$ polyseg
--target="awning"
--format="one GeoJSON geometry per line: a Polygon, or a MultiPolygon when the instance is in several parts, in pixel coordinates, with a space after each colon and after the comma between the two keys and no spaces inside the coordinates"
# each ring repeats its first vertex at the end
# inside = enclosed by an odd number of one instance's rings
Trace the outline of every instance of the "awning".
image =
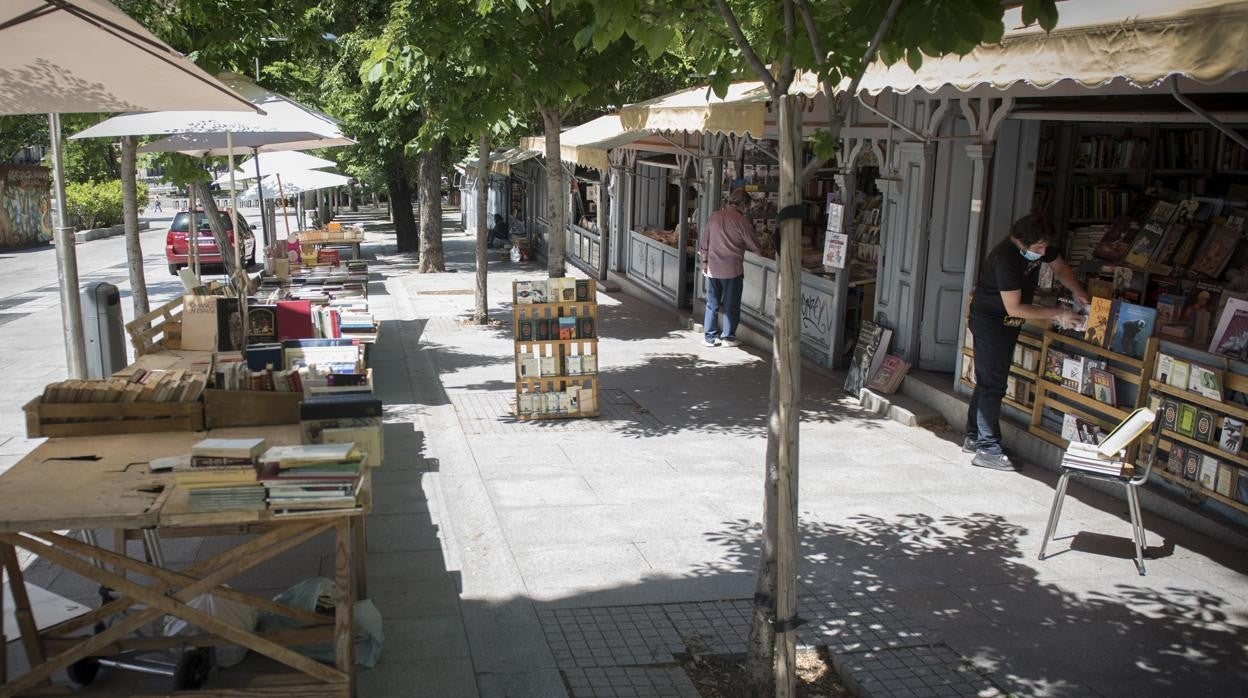
{"type": "MultiPolygon", "coordinates": [[[[651,135],[652,131],[645,129],[627,129],[623,126],[620,115],[612,114],[599,117],[591,121],[561,132],[560,137],[561,160],[601,171],[609,170],[610,165],[608,155],[609,150],[634,142],[651,135]]],[[[538,154],[545,154],[545,136],[521,138],[521,147],[538,154]]]]}
{"type": "MultiPolygon", "coordinates": [[[[512,166],[537,156],[537,154],[520,147],[514,147],[504,150],[494,151],[490,158],[490,173],[506,176],[510,175],[510,170],[512,166]]],[[[456,169],[471,175],[477,176],[478,159],[475,155],[461,161],[456,165],[456,169]]]]}
{"type": "MultiPolygon", "coordinates": [[[[1066,0],[1058,3],[1058,25],[1050,34],[1036,26],[1022,27],[1020,7],[1005,12],[1007,31],[1001,43],[981,46],[964,57],[926,58],[919,71],[912,71],[904,61],[888,67],[879,62],[869,67],[859,89],[872,94],[890,89],[904,94],[918,88],[932,93],[950,84],[963,92],[982,86],[1003,91],[1022,83],[1042,90],[1063,81],[1096,88],[1119,79],[1134,87],[1147,87],[1175,74],[1210,85],[1248,70],[1248,0],[1137,0],[1128,4],[1098,0],[1066,0]]],[[[760,81],[734,83],[722,100],[705,87],[691,88],[621,108],[622,128],[764,136],[769,120],[769,94],[760,81]]],[[[819,90],[811,76],[801,75],[789,92],[812,95],[819,90]]],[[[817,108],[810,116],[821,116],[817,108]]]]}
{"type": "Polygon", "coordinates": [[[982,45],[966,56],[926,57],[919,71],[913,71],[902,61],[888,68],[879,62],[870,68],[859,87],[873,94],[888,89],[904,94],[918,88],[932,93],[949,84],[964,92],[985,85],[1002,91],[1020,83],[1043,89],[1065,80],[1095,88],[1119,78],[1136,87],[1149,87],[1175,74],[1203,83],[1215,83],[1248,69],[1248,3],[1243,0],[1136,0],[1126,3],[1097,0],[1068,0],[1058,3],[1058,25],[1048,34],[1037,26],[1022,27],[1020,7],[1005,12],[1006,33],[1001,43],[982,45]]]}

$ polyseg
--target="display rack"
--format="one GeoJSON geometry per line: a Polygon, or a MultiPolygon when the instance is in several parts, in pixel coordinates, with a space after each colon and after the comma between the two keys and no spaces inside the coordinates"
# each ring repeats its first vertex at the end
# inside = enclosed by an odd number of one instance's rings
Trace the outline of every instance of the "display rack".
{"type": "MultiPolygon", "coordinates": [[[[1076,418],[1108,432],[1128,416],[1131,411],[1146,404],[1148,381],[1152,374],[1159,341],[1156,337],[1148,339],[1142,358],[1138,358],[1115,352],[1101,346],[1068,336],[1054,330],[1045,330],[1043,337],[1039,378],[1035,381],[1036,394],[1029,429],[1033,434],[1063,449],[1069,445],[1069,441],[1043,424],[1046,407],[1076,418]],[[1045,376],[1055,351],[1106,361],[1106,370],[1114,376],[1116,400],[1112,405],[1052,381],[1045,376]]],[[[1134,460],[1138,445],[1128,449],[1127,463],[1134,460]]]]}
{"type": "Polygon", "coordinates": [[[534,281],[513,281],[513,328],[515,339],[515,376],[516,394],[514,412],[518,420],[576,418],[598,416],[599,394],[598,363],[598,310],[596,300],[596,282],[592,279],[563,278],[534,281]],[[564,319],[562,337],[560,319],[564,319]]]}
{"type": "MultiPolygon", "coordinates": [[[[1226,400],[1212,398],[1191,390],[1168,384],[1154,374],[1148,382],[1152,402],[1172,401],[1181,405],[1186,404],[1210,415],[1213,422],[1205,441],[1196,434],[1189,435],[1167,427],[1162,413],[1163,425],[1159,446],[1167,455],[1165,466],[1154,469],[1161,477],[1179,486],[1194,500],[1213,500],[1243,512],[1248,512],[1248,503],[1237,497],[1243,489],[1248,489],[1248,455],[1242,448],[1242,430],[1236,442],[1236,451],[1225,450],[1222,445],[1228,418],[1248,424],[1248,407],[1226,400]],[[1194,467],[1186,468],[1187,460],[1173,458],[1176,447],[1201,455],[1194,467]]],[[[1206,367],[1215,372],[1224,389],[1230,392],[1248,392],[1248,377],[1206,367]]]]}

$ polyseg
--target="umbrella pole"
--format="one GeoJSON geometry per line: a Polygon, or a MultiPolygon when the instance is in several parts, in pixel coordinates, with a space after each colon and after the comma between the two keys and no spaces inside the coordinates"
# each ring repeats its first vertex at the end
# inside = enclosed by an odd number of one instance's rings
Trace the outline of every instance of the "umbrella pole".
{"type": "Polygon", "coordinates": [[[237,193],[235,187],[235,167],[232,132],[226,132],[230,189],[230,204],[231,226],[234,230],[233,243],[235,262],[235,284],[238,301],[239,317],[241,323],[239,348],[245,355],[249,325],[249,319],[247,303],[248,291],[247,271],[244,256],[243,230],[238,229],[240,224],[237,209],[237,193]]]}
{"type": "Polygon", "coordinates": [[[285,201],[284,192],[281,180],[280,174],[275,173],[278,187],[278,197],[282,200],[283,217],[283,221],[285,229],[287,242],[289,240],[290,234],[287,209],[285,201]]]}
{"type": "Polygon", "coordinates": [[[262,232],[264,243],[264,247],[267,257],[273,242],[272,238],[268,226],[267,213],[261,185],[262,182],[258,147],[253,147],[253,161],[255,165],[256,177],[257,199],[260,207],[262,232]]]}
{"type": "Polygon", "coordinates": [[[83,325],[76,252],[76,239],[73,228],[67,225],[67,214],[61,141],[61,123],[59,113],[49,113],[49,126],[52,155],[54,194],[56,198],[58,217],[54,231],[54,241],[57,261],[63,326],[66,338],[66,356],[67,376],[72,379],[86,379],[85,335],[83,325]]]}
{"type": "Polygon", "coordinates": [[[195,206],[195,191],[192,183],[188,182],[187,186],[188,204],[188,231],[187,235],[188,245],[188,262],[196,278],[200,277],[201,271],[199,256],[198,224],[195,206]]]}

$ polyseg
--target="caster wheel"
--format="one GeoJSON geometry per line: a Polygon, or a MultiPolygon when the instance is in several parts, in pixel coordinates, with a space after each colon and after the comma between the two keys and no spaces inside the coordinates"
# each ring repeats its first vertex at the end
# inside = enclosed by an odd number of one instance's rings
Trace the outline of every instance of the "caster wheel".
{"type": "Polygon", "coordinates": [[[90,685],[96,678],[101,668],[100,664],[93,658],[86,658],[77,661],[69,665],[66,669],[68,675],[71,681],[76,684],[82,686],[90,685]]]}
{"type": "Polygon", "coordinates": [[[213,662],[210,648],[196,648],[185,651],[179,659],[173,678],[173,690],[198,689],[207,681],[213,662]]]}

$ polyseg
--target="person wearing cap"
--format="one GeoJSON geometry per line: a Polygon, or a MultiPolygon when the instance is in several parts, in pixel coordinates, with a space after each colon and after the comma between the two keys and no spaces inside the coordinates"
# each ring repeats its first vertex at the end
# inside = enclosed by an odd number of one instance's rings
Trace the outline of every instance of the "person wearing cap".
{"type": "Polygon", "coordinates": [[[745,214],[750,205],[750,197],[743,187],[732,188],[727,204],[710,216],[704,234],[699,237],[698,250],[702,272],[706,279],[706,307],[704,319],[704,345],[710,347],[740,345],[735,335],[739,324],[744,274],[744,254],[746,250],[759,254],[760,245],[753,227],[745,214]],[[720,318],[721,311],[724,321],[721,329],[720,318]]]}

